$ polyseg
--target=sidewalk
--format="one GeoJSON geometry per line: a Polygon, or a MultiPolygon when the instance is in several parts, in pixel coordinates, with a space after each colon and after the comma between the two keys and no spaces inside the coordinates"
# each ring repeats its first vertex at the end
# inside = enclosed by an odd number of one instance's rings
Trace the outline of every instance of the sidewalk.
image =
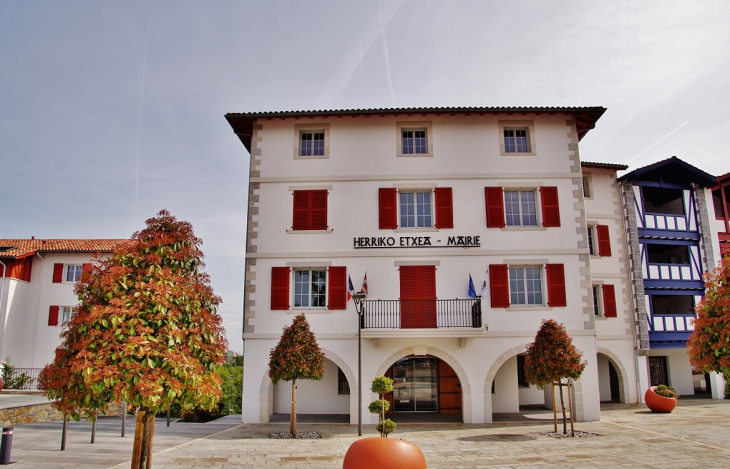
{"type": "MultiPolygon", "coordinates": [[[[553,439],[536,433],[552,430],[552,424],[541,420],[512,420],[491,425],[439,424],[401,424],[392,436],[415,443],[423,450],[430,468],[656,468],[720,468],[729,466],[730,450],[730,401],[702,400],[683,400],[672,414],[653,414],[642,405],[607,404],[602,407],[602,422],[576,423],[576,429],[602,435],[594,438],[553,439]]],[[[231,416],[206,424],[191,424],[176,422],[168,429],[163,418],[156,421],[153,462],[154,468],[341,468],[346,449],[357,439],[356,427],[344,424],[300,424],[299,431],[319,431],[324,437],[320,440],[269,440],[268,432],[286,430],[286,424],[239,425],[240,416],[231,416]]],[[[134,422],[128,418],[126,438],[119,438],[120,418],[101,418],[98,427],[97,444],[89,445],[90,424],[71,422],[66,452],[60,452],[61,423],[20,425],[16,427],[12,457],[13,467],[96,468],[108,467],[129,468],[134,422]]],[[[372,426],[366,426],[363,433],[369,437],[378,436],[372,426]]]]}

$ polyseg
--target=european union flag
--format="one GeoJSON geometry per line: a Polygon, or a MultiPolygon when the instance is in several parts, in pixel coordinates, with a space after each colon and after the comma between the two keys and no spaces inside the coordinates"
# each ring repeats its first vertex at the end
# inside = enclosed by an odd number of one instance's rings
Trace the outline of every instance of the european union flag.
{"type": "Polygon", "coordinates": [[[475,289],[471,275],[470,273],[469,275],[469,279],[468,296],[474,299],[476,299],[477,295],[476,294],[475,289]]]}

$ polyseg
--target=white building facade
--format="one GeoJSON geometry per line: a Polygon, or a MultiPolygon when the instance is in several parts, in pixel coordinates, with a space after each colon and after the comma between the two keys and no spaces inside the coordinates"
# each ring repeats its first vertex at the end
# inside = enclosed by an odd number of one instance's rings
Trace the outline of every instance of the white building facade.
{"type": "MultiPolygon", "coordinates": [[[[362,391],[365,404],[376,398],[368,384],[378,375],[392,376],[397,386],[392,398],[395,422],[399,412],[430,412],[460,414],[464,423],[491,423],[493,413],[517,412],[520,405],[545,403],[545,394],[524,383],[519,358],[545,318],[563,323],[588,365],[573,389],[578,420],[597,420],[613,368],[622,402],[637,402],[633,322],[626,307],[631,301],[621,244],[623,219],[614,167],[593,167],[593,206],[585,200],[578,142],[606,110],[600,108],[515,108],[403,109],[230,114],[225,116],[251,154],[244,321],[244,373],[243,422],[267,422],[273,413],[289,413],[289,382],[274,386],[268,377],[268,356],[295,315],[304,312],[327,358],[322,382],[298,382],[298,412],[303,413],[350,414],[350,423],[357,423],[357,392],[362,391]],[[367,272],[368,292],[362,326],[362,384],[357,382],[358,319],[353,302],[347,302],[348,277],[358,291],[367,272]],[[613,253],[590,254],[588,224],[607,226],[613,253]],[[602,308],[596,316],[593,288],[598,285],[602,308]],[[469,275],[474,282],[477,300],[468,295],[469,275]],[[605,375],[606,389],[599,389],[599,376],[605,375]],[[600,274],[592,277],[592,265],[600,274]]],[[[376,422],[365,410],[365,423],[376,422]]]]}
{"type": "Polygon", "coordinates": [[[82,272],[85,265],[91,262],[95,254],[108,255],[116,246],[130,241],[118,239],[92,240],[24,239],[0,239],[0,354],[3,360],[10,358],[12,365],[20,369],[38,369],[53,361],[55,349],[60,345],[60,335],[63,323],[69,320],[79,302],[73,289],[82,272]]]}

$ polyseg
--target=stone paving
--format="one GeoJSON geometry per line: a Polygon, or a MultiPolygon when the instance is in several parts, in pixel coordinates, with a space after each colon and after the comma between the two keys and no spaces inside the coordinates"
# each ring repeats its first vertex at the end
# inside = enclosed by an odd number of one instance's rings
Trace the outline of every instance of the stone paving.
{"type": "MultiPolygon", "coordinates": [[[[608,404],[602,407],[602,422],[576,423],[576,430],[598,433],[600,437],[560,440],[538,435],[537,431],[552,431],[552,421],[545,421],[545,412],[511,418],[491,425],[438,424],[401,424],[393,436],[415,443],[423,450],[430,468],[688,468],[730,468],[730,401],[681,400],[678,408],[672,414],[653,414],[641,405],[608,404]]],[[[324,435],[322,440],[270,440],[267,433],[282,430],[286,424],[238,425],[239,416],[230,416],[208,424],[190,424],[176,422],[166,429],[164,419],[157,419],[154,446],[153,466],[159,468],[341,468],[345,452],[351,443],[357,439],[355,426],[340,424],[300,424],[299,431],[316,431],[324,435]]],[[[60,423],[21,425],[16,427],[12,457],[13,467],[98,468],[105,467],[128,468],[132,442],[132,419],[128,420],[127,437],[119,438],[119,418],[101,419],[96,445],[89,445],[89,423],[71,423],[67,451],[60,453],[60,423]]],[[[376,436],[373,426],[365,426],[365,436],[376,436]]]]}

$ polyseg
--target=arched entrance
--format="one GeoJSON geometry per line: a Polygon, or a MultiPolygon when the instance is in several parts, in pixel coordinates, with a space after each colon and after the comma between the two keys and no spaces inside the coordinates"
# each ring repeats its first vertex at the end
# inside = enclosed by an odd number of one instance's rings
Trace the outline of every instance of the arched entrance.
{"type": "Polygon", "coordinates": [[[379,368],[377,375],[390,376],[394,381],[395,391],[385,397],[391,404],[389,412],[394,414],[431,415],[436,419],[441,415],[461,416],[461,421],[471,420],[471,415],[467,408],[470,401],[469,385],[462,367],[449,355],[441,353],[436,349],[426,346],[409,348],[395,354],[379,368]]]}
{"type": "Polygon", "coordinates": [[[599,384],[599,390],[601,402],[611,401],[626,404],[630,403],[629,392],[629,382],[628,375],[625,368],[617,355],[606,349],[601,347],[597,347],[597,361],[599,384]]]}
{"type": "MultiPolygon", "coordinates": [[[[492,394],[493,385],[496,385],[495,379],[505,363],[526,352],[526,345],[519,345],[502,353],[497,360],[493,363],[488,372],[485,379],[484,392],[484,423],[492,423],[493,419],[492,415],[494,411],[493,392],[492,394]]],[[[579,379],[578,381],[573,382],[573,393],[575,404],[576,418],[579,422],[584,420],[584,413],[582,405],[583,397],[582,383],[579,379]]],[[[519,408],[519,396],[516,404],[519,408]]]]}
{"type": "MultiPolygon", "coordinates": [[[[355,375],[345,361],[334,352],[321,348],[326,358],[325,369],[330,368],[330,385],[327,390],[333,395],[340,393],[340,387],[338,381],[346,381],[349,389],[349,395],[346,399],[349,405],[346,413],[349,413],[349,420],[351,424],[357,423],[357,397],[358,387],[355,375]],[[335,377],[335,372],[339,375],[338,368],[343,375],[335,377]]],[[[285,400],[284,394],[291,396],[290,391],[275,392],[275,387],[266,372],[263,377],[260,390],[259,422],[268,424],[271,415],[275,413],[277,406],[275,402],[275,393],[279,398],[279,404],[285,400]]],[[[314,389],[315,400],[309,412],[298,410],[298,413],[321,413],[330,414],[332,407],[327,408],[323,407],[319,412],[316,407],[322,399],[323,395],[319,393],[314,389]]],[[[298,383],[298,401],[304,401],[302,394],[302,384],[311,384],[304,381],[298,383]]],[[[291,388],[291,382],[281,383],[280,381],[279,386],[287,386],[291,388]]],[[[313,385],[324,384],[321,382],[312,382],[313,385]]]]}

